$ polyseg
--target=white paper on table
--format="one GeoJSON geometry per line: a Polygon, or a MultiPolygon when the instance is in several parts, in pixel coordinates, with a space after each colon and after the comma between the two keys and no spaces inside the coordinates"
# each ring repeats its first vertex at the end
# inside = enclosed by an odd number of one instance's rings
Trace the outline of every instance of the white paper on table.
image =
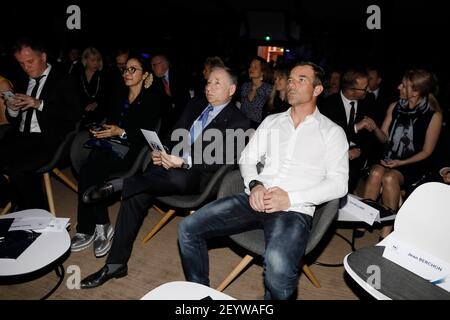
{"type": "Polygon", "coordinates": [[[151,147],[153,151],[159,151],[164,153],[166,152],[163,145],[160,140],[156,132],[154,131],[147,130],[143,129],[141,129],[141,131],[143,134],[150,147],[151,147]]]}
{"type": "Polygon", "coordinates": [[[24,230],[40,230],[46,228],[49,224],[53,218],[51,217],[17,217],[19,218],[14,218],[14,220],[9,229],[9,231],[24,230]]]}
{"type": "Polygon", "coordinates": [[[66,229],[69,223],[70,218],[53,218],[45,229],[39,230],[41,232],[58,232],[62,231],[66,229]]]}

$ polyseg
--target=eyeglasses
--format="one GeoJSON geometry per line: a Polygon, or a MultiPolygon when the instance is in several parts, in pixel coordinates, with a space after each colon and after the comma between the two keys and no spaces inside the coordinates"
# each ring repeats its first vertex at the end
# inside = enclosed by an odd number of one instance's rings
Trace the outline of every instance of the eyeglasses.
{"type": "Polygon", "coordinates": [[[123,68],[122,70],[122,74],[126,74],[127,72],[131,74],[133,74],[138,70],[143,71],[143,69],[139,69],[135,67],[131,67],[133,66],[127,68],[123,68]]]}

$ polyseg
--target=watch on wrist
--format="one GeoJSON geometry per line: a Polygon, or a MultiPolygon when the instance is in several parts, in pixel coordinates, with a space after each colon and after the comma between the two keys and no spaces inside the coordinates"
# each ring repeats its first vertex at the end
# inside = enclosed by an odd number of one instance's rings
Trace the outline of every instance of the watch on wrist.
{"type": "Polygon", "coordinates": [[[257,180],[254,180],[250,181],[249,185],[249,189],[250,191],[255,187],[258,185],[263,185],[263,183],[257,180]]]}
{"type": "Polygon", "coordinates": [[[126,131],[124,130],[122,134],[120,136],[121,139],[126,139],[127,137],[126,131]]]}
{"type": "Polygon", "coordinates": [[[185,162],[183,162],[181,166],[182,169],[189,169],[189,164],[185,162]]]}

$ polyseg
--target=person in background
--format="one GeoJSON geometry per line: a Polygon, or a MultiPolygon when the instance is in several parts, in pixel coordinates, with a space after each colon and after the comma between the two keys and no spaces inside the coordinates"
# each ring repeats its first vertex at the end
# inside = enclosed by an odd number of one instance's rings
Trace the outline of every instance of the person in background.
{"type": "Polygon", "coordinates": [[[189,89],[184,76],[175,70],[171,65],[169,60],[165,54],[156,54],[151,59],[151,64],[153,72],[155,76],[155,88],[162,92],[164,104],[162,117],[161,134],[163,136],[170,132],[177,121],[182,113],[183,109],[191,98],[190,97],[189,89]]]}
{"type": "Polygon", "coordinates": [[[271,72],[268,64],[262,57],[255,57],[251,62],[248,70],[248,74],[250,81],[243,84],[241,88],[241,92],[240,101],[241,105],[240,109],[252,122],[252,127],[256,129],[263,119],[263,107],[267,102],[273,87],[269,82],[271,81],[271,72]]]}
{"type": "Polygon", "coordinates": [[[290,108],[290,104],[287,100],[287,89],[289,73],[290,69],[284,66],[279,66],[274,72],[274,85],[272,91],[266,104],[263,109],[263,118],[264,118],[271,114],[283,112],[290,108]]]}
{"type": "MultiPolygon", "coordinates": [[[[400,99],[389,106],[386,117],[380,129],[373,119],[367,118],[364,124],[365,129],[373,132],[380,142],[385,144],[385,150],[384,155],[380,162],[372,167],[366,183],[363,197],[375,201],[381,196],[382,205],[394,211],[398,210],[398,205],[401,194],[401,189],[409,189],[430,168],[429,157],[432,155],[440,135],[442,124],[442,113],[439,104],[434,95],[437,85],[437,81],[431,72],[421,69],[407,70],[403,77],[402,82],[398,87],[400,99]]],[[[392,231],[392,226],[383,226],[380,236],[380,241],[392,231]]]]}
{"type": "Polygon", "coordinates": [[[102,122],[107,113],[106,107],[107,86],[105,77],[103,71],[103,59],[101,54],[96,48],[88,47],[82,52],[81,62],[83,66],[82,72],[78,76],[80,86],[81,100],[83,108],[83,113],[84,123],[87,124],[95,122],[102,122]]]}

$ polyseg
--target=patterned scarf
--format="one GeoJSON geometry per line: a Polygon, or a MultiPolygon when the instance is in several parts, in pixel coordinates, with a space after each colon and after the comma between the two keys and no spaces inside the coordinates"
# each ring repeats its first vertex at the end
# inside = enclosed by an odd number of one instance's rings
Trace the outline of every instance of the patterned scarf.
{"type": "Polygon", "coordinates": [[[394,107],[392,117],[392,125],[389,134],[389,138],[384,157],[385,160],[400,159],[405,159],[410,157],[416,153],[414,146],[414,125],[417,120],[430,109],[427,97],[423,97],[415,108],[410,109],[408,100],[404,99],[400,99],[396,106],[394,107]]]}

